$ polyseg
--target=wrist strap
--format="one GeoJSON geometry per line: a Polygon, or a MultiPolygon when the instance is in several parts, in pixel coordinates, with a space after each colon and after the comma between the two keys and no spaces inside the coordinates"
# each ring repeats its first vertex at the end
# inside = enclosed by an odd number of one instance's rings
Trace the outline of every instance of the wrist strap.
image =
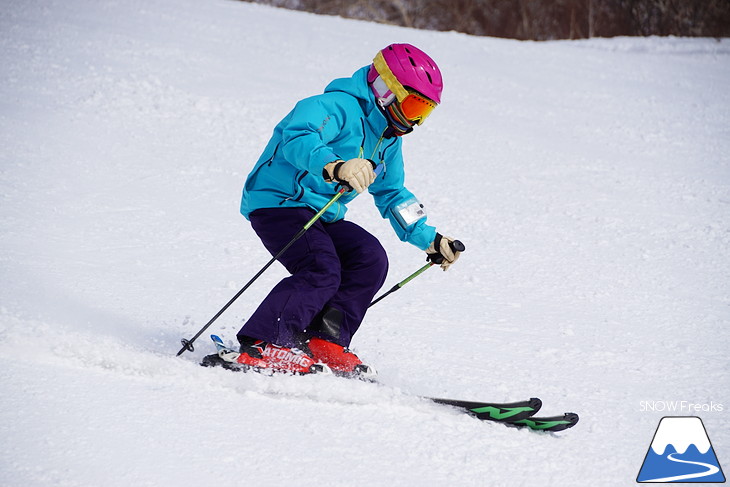
{"type": "Polygon", "coordinates": [[[433,245],[434,245],[434,253],[430,254],[427,254],[427,258],[426,260],[439,265],[444,261],[444,257],[440,252],[440,247],[443,236],[437,232],[433,245]]]}
{"type": "Polygon", "coordinates": [[[322,172],[322,176],[325,181],[330,182],[336,181],[337,179],[335,175],[336,173],[336,169],[333,169],[332,175],[329,173],[326,166],[337,163],[335,167],[339,167],[340,164],[344,163],[344,161],[340,159],[338,159],[331,162],[323,167],[322,172]]]}
{"type": "Polygon", "coordinates": [[[334,180],[339,182],[343,182],[344,181],[340,179],[339,175],[339,171],[342,165],[345,164],[345,161],[341,161],[335,165],[333,171],[333,176],[334,180]]]}

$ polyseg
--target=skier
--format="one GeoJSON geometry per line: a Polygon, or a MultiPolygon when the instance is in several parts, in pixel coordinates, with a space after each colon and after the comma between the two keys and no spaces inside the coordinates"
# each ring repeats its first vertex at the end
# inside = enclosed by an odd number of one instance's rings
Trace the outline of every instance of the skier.
{"type": "Polygon", "coordinates": [[[269,252],[274,256],[325,206],[344,184],[350,189],[321,216],[279,259],[291,275],[275,286],[237,334],[241,354],[237,362],[256,367],[307,373],[314,363],[323,363],[338,374],[374,374],[373,370],[347,348],[361,323],[371,299],[384,283],[388,267],[387,255],[377,239],[361,227],[344,219],[347,203],[367,188],[383,218],[389,219],[398,237],[431,255],[438,254],[443,257],[442,269],[446,270],[460,255],[449,246],[455,239],[443,236],[427,223],[423,206],[404,185],[404,167],[401,150],[402,136],[411,132],[416,124],[420,125],[440,102],[442,79],[439,68],[427,54],[410,44],[392,44],[377,53],[372,64],[359,69],[349,78],[336,79],[327,86],[323,94],[301,100],[276,127],[272,137],[244,184],[241,210],[269,252]]]}

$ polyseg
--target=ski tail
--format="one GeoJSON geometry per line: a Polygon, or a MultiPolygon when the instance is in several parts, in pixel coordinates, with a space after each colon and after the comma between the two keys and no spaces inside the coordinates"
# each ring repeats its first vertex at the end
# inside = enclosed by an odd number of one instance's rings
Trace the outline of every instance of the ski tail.
{"type": "Polygon", "coordinates": [[[230,370],[243,371],[248,370],[250,367],[244,364],[238,363],[239,352],[225,345],[222,339],[216,335],[211,335],[210,337],[216,347],[216,354],[209,355],[204,357],[201,363],[201,365],[209,367],[221,366],[230,370]]]}
{"type": "Polygon", "coordinates": [[[238,363],[239,352],[225,345],[222,339],[216,335],[211,335],[210,337],[216,347],[216,353],[203,357],[200,365],[207,367],[220,367],[234,371],[248,371],[252,369],[252,367],[246,364],[238,363]]]}

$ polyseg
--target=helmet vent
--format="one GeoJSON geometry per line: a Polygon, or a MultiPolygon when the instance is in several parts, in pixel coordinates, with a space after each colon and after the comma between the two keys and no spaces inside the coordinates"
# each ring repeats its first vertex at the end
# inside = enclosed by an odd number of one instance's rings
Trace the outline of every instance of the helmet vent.
{"type": "Polygon", "coordinates": [[[414,59],[413,58],[409,56],[409,60],[413,67],[416,67],[416,63],[414,59]]]}
{"type": "Polygon", "coordinates": [[[427,76],[430,83],[433,84],[433,81],[431,76],[430,73],[426,72],[425,71],[426,76],[427,76]]]}

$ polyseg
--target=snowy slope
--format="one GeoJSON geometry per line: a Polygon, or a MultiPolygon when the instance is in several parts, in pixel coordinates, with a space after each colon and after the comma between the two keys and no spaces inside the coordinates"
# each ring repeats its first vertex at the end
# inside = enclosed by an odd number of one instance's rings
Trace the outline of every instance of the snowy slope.
{"type": "MultiPolygon", "coordinates": [[[[724,411],[676,411],[701,415],[721,464],[730,464],[729,377],[730,305],[730,43],[704,39],[622,39],[534,43],[411,30],[220,0],[5,0],[0,17],[0,486],[252,485],[353,486],[613,486],[633,484],[660,417],[668,412],[642,412],[642,400],[724,404],[724,411]],[[197,360],[214,349],[203,337],[194,352],[175,358],[180,338],[191,336],[270,258],[237,210],[241,185],[275,124],[299,98],[319,92],[334,77],[347,76],[370,60],[378,48],[397,41],[412,42],[433,55],[443,69],[446,85],[442,107],[405,142],[409,187],[428,207],[430,222],[468,245],[462,259],[446,274],[433,269],[372,309],[353,345],[358,353],[379,368],[385,388],[333,379],[243,376],[197,367],[197,360]],[[503,401],[540,395],[546,413],[579,412],[582,420],[573,430],[551,436],[486,424],[414,398],[418,394],[503,401]]],[[[365,195],[354,203],[349,216],[380,237],[392,260],[388,288],[423,265],[422,252],[399,242],[365,195]]],[[[229,340],[284,270],[275,265],[210,329],[229,340]]]]}

